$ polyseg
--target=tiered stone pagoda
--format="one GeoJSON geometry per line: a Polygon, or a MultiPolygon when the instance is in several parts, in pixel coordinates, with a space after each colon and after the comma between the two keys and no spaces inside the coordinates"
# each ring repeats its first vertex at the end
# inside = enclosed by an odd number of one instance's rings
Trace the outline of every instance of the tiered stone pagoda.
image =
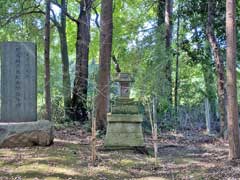
{"type": "Polygon", "coordinates": [[[111,113],[108,114],[107,119],[108,124],[107,125],[107,131],[104,143],[105,148],[115,149],[118,148],[144,147],[144,141],[142,129],[142,124],[143,119],[141,114],[139,114],[137,103],[132,99],[129,98],[130,92],[130,84],[133,80],[131,78],[128,73],[119,73],[117,79],[114,81],[119,82],[120,86],[120,97],[117,98],[115,102],[112,106],[111,113]]]}

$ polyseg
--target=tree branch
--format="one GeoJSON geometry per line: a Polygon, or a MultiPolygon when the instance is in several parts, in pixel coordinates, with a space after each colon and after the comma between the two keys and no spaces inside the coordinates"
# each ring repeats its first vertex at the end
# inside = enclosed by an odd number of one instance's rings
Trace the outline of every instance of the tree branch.
{"type": "Polygon", "coordinates": [[[92,8],[94,11],[96,15],[95,22],[96,25],[100,30],[100,26],[98,21],[99,15],[97,11],[96,7],[92,7],[92,8]]]}
{"type": "Polygon", "coordinates": [[[64,11],[61,5],[61,4],[58,3],[57,0],[51,0],[52,3],[57,6],[62,10],[63,10],[63,11],[68,18],[76,23],[79,23],[79,21],[68,13],[67,11],[64,11]]]}
{"type": "Polygon", "coordinates": [[[121,71],[119,64],[115,55],[112,55],[112,59],[114,63],[116,72],[118,73],[122,72],[121,71]]]}
{"type": "Polygon", "coordinates": [[[53,17],[50,17],[51,20],[57,28],[60,28],[61,26],[59,22],[57,20],[55,12],[51,9],[50,10],[52,13],[53,17]]]}

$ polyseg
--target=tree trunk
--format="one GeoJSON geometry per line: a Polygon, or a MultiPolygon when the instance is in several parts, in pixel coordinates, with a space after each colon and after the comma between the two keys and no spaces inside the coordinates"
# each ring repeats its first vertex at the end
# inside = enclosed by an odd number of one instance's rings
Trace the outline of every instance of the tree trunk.
{"type": "MultiPolygon", "coordinates": [[[[175,82],[174,97],[174,103],[176,124],[178,120],[178,95],[179,79],[179,38],[180,22],[180,18],[178,14],[177,21],[177,40],[176,44],[177,48],[176,52],[177,50],[176,59],[176,67],[175,82]]],[[[178,10],[179,12],[179,9],[178,10]]]]}
{"type": "Polygon", "coordinates": [[[237,85],[236,76],[236,52],[237,48],[236,39],[236,1],[234,0],[226,0],[226,24],[227,46],[227,111],[228,127],[229,149],[229,159],[236,159],[240,158],[240,150],[239,133],[238,112],[237,94],[237,90],[236,83],[237,85]]]}
{"type": "Polygon", "coordinates": [[[209,99],[207,98],[205,98],[205,113],[206,127],[207,133],[210,134],[211,130],[211,125],[210,122],[211,124],[210,119],[211,121],[210,114],[210,110],[209,99]]]}
{"type": "Polygon", "coordinates": [[[61,25],[57,27],[59,33],[60,39],[61,54],[62,62],[62,75],[63,87],[64,105],[65,118],[68,118],[70,112],[71,102],[71,86],[69,70],[69,66],[68,47],[67,43],[66,26],[66,16],[65,12],[67,12],[67,7],[66,0],[61,0],[61,25]]]}
{"type": "Polygon", "coordinates": [[[50,120],[51,122],[51,101],[50,84],[50,0],[46,0],[46,7],[45,24],[45,33],[44,50],[44,54],[45,72],[45,95],[46,113],[46,120],[50,120]]]}
{"type": "MultiPolygon", "coordinates": [[[[173,4],[173,0],[166,0],[165,5],[165,20],[166,38],[166,50],[169,55],[170,55],[171,51],[171,47],[172,33],[172,18],[173,4]]],[[[166,68],[166,72],[165,76],[166,76],[168,92],[167,96],[168,100],[168,107],[171,109],[168,111],[171,119],[172,103],[172,62],[170,58],[167,58],[166,68]]]]}
{"type": "Polygon", "coordinates": [[[163,23],[164,25],[165,17],[164,19],[165,15],[165,0],[158,0],[157,9],[157,14],[158,20],[157,24],[158,22],[158,27],[160,27],[163,23]]]}
{"type": "Polygon", "coordinates": [[[91,5],[92,1],[90,0],[81,0],[80,5],[80,14],[78,19],[77,28],[76,54],[76,67],[74,84],[72,102],[72,118],[75,120],[82,122],[86,121],[88,119],[87,110],[87,99],[88,77],[88,64],[89,54],[90,32],[90,23],[91,9],[91,5]]]}
{"type": "Polygon", "coordinates": [[[225,95],[224,84],[225,80],[224,75],[224,69],[223,60],[220,53],[220,49],[214,33],[214,14],[213,16],[214,9],[214,4],[213,0],[208,0],[208,14],[207,33],[208,41],[209,41],[214,57],[216,70],[217,76],[217,84],[218,104],[219,108],[220,124],[220,137],[222,137],[224,136],[224,132],[226,129],[226,124],[225,105],[225,95]]]}
{"type": "Polygon", "coordinates": [[[102,0],[101,3],[101,21],[100,42],[100,50],[99,69],[98,84],[97,86],[98,90],[98,94],[96,104],[96,117],[97,129],[102,130],[104,130],[106,126],[107,115],[108,109],[108,104],[109,98],[108,100],[110,85],[110,65],[111,61],[112,41],[112,32],[113,28],[112,15],[113,10],[112,7],[112,0],[102,0]]]}
{"type": "Polygon", "coordinates": [[[157,143],[158,137],[158,133],[157,128],[158,130],[157,123],[157,106],[156,97],[153,97],[153,103],[152,101],[153,108],[152,106],[153,116],[153,128],[152,132],[153,132],[152,136],[153,140],[154,149],[155,163],[155,167],[158,163],[157,164],[158,154],[158,141],[157,143]]]}

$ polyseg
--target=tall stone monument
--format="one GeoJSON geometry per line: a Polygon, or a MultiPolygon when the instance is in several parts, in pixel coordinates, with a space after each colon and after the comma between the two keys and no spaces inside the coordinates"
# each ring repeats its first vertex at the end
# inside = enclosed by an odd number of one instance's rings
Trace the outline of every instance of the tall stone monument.
{"type": "Polygon", "coordinates": [[[34,43],[26,42],[6,42],[0,43],[1,71],[1,107],[0,130],[0,147],[13,147],[20,146],[43,145],[48,145],[52,143],[53,139],[53,130],[52,123],[45,120],[37,121],[37,73],[36,46],[34,43]]]}
{"type": "Polygon", "coordinates": [[[0,122],[26,122],[37,121],[37,73],[36,48],[35,44],[26,42],[27,43],[10,42],[1,44],[2,53],[1,70],[1,117],[0,122]]]}
{"type": "Polygon", "coordinates": [[[114,149],[122,148],[143,147],[144,145],[144,141],[142,129],[142,125],[141,124],[143,120],[142,115],[139,114],[137,104],[134,100],[129,98],[130,92],[130,84],[132,81],[128,73],[119,73],[118,77],[115,81],[119,82],[120,86],[120,97],[118,97],[116,101],[112,106],[111,113],[108,114],[107,119],[107,131],[104,143],[105,148],[114,149]]]}

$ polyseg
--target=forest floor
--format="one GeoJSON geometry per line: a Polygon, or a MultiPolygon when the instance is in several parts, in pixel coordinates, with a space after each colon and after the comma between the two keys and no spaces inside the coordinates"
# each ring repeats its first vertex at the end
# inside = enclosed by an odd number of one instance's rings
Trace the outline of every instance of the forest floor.
{"type": "MultiPolygon", "coordinates": [[[[59,179],[68,180],[85,180],[130,179],[146,180],[185,179],[236,179],[240,178],[240,161],[229,162],[227,159],[228,153],[228,146],[226,142],[215,137],[206,135],[203,131],[170,132],[162,133],[159,139],[159,154],[158,163],[155,167],[155,162],[153,157],[133,150],[107,151],[102,150],[102,141],[98,140],[98,158],[96,166],[91,166],[91,155],[90,134],[86,133],[82,130],[76,127],[63,130],[56,131],[56,138],[54,144],[48,147],[17,148],[13,149],[0,149],[0,180],[38,180],[42,179],[51,180],[59,179]]],[[[150,138],[145,138],[147,148],[152,150],[152,144],[150,138]]]]}

